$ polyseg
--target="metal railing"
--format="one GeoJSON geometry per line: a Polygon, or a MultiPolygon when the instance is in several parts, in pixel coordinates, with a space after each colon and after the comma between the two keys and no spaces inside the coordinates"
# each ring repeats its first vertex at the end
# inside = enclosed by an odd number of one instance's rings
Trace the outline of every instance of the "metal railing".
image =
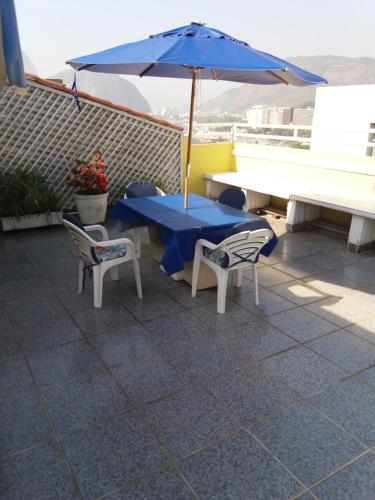
{"type": "Polygon", "coordinates": [[[299,144],[307,147],[310,145],[313,132],[319,133],[319,142],[334,144],[335,140],[333,139],[332,134],[336,134],[340,135],[340,140],[336,139],[336,145],[355,146],[360,146],[366,148],[375,148],[375,139],[371,140],[374,133],[374,129],[350,130],[314,129],[308,125],[287,125],[263,124],[255,126],[250,124],[238,122],[234,123],[223,122],[221,123],[198,123],[194,125],[194,137],[200,142],[244,142],[266,144],[299,144]]]}

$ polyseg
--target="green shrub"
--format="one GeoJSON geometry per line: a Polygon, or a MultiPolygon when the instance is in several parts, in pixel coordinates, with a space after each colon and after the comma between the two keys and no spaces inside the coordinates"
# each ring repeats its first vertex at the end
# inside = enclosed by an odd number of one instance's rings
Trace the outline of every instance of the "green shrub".
{"type": "Polygon", "coordinates": [[[19,217],[25,215],[54,212],[57,211],[61,196],[51,191],[42,175],[38,173],[34,172],[18,169],[12,172],[0,172],[0,216],[5,217],[19,217]]]}

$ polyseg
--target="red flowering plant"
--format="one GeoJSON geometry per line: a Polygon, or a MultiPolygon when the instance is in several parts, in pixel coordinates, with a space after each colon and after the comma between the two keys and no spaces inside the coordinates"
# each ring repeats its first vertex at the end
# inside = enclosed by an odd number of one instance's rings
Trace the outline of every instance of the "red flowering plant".
{"type": "Polygon", "coordinates": [[[67,180],[68,184],[78,189],[77,193],[81,195],[96,195],[106,193],[108,189],[109,182],[105,173],[106,166],[103,160],[102,154],[99,152],[94,153],[89,161],[77,159],[76,164],[72,169],[70,175],[68,175],[67,180]]]}

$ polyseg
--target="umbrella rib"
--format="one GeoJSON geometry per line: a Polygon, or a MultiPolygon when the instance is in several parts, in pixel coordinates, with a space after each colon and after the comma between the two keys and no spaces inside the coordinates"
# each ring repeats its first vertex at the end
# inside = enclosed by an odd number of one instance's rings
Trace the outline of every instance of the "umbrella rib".
{"type": "MultiPolygon", "coordinates": [[[[266,71],[273,76],[281,82],[287,85],[289,85],[289,82],[273,71],[271,70],[266,71]]],[[[284,69],[283,71],[285,71],[284,69]]]]}
{"type": "Polygon", "coordinates": [[[83,66],[77,69],[79,70],[77,71],[86,70],[91,67],[95,66],[95,64],[87,64],[83,66]]]}
{"type": "Polygon", "coordinates": [[[155,62],[150,64],[138,75],[141,77],[142,77],[146,74],[154,67],[159,63],[157,62],[155,62]]]}

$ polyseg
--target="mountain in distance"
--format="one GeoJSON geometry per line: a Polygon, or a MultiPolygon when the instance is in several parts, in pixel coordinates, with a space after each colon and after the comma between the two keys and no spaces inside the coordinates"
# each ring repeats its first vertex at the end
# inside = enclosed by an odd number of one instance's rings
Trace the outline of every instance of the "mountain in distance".
{"type": "MultiPolygon", "coordinates": [[[[225,91],[215,98],[205,102],[202,107],[202,111],[207,112],[220,113],[224,112],[231,113],[240,113],[254,105],[267,105],[301,107],[312,106],[315,100],[316,86],[300,87],[281,85],[264,86],[258,85],[245,84],[239,87],[225,91]]],[[[289,62],[311,72],[326,77],[330,86],[345,85],[375,84],[375,59],[367,57],[354,58],[328,55],[326,56],[301,56],[288,58],[289,62]]]]}
{"type": "MultiPolygon", "coordinates": [[[[87,71],[77,72],[76,82],[78,90],[84,91],[90,94],[131,108],[141,112],[151,113],[151,108],[148,102],[139,91],[136,86],[119,75],[111,74],[96,73],[87,71]]],[[[49,78],[63,80],[64,85],[71,87],[74,77],[74,72],[71,68],[60,72],[49,78]]]]}

